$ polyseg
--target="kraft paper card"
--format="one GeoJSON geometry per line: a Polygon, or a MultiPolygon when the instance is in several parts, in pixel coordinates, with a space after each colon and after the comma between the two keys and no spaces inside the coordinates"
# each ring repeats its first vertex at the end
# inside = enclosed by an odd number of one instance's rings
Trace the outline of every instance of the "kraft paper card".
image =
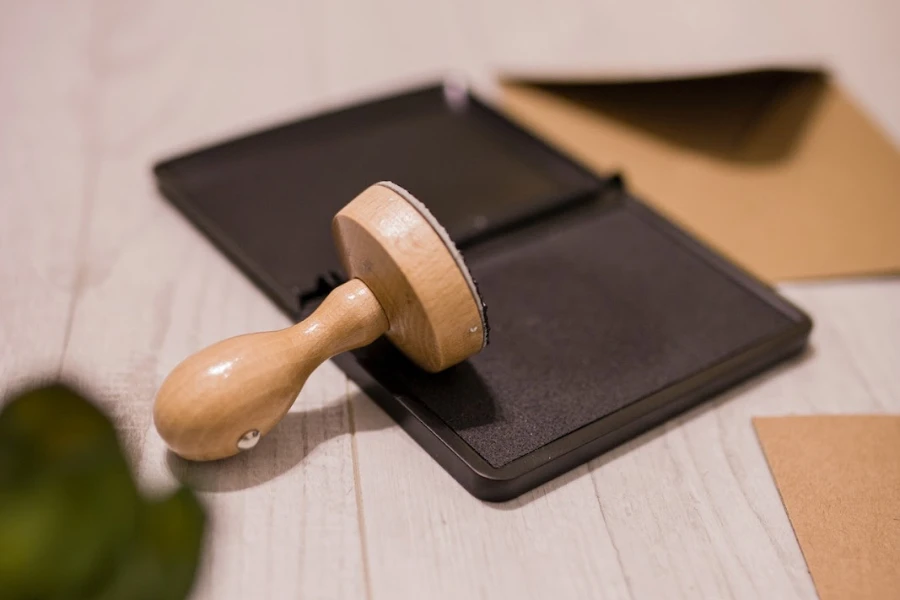
{"type": "Polygon", "coordinates": [[[900,597],[900,416],[790,416],[753,419],[757,434],[821,600],[883,599],[900,597]]]}

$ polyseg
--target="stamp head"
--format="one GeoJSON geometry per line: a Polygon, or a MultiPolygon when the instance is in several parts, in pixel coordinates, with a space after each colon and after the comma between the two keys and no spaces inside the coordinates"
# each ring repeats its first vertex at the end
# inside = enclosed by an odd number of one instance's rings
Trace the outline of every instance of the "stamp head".
{"type": "Polygon", "coordinates": [[[413,362],[427,371],[437,372],[464,360],[486,346],[488,330],[484,307],[474,282],[460,254],[446,232],[424,205],[403,189],[391,183],[380,183],[367,188],[334,217],[333,231],[342,263],[349,278],[359,278],[370,288],[381,305],[389,321],[388,339],[413,362]]]}

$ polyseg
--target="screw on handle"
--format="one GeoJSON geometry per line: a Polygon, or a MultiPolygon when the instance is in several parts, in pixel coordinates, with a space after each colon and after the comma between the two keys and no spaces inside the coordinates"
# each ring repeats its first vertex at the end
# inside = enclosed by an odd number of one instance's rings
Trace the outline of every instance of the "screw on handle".
{"type": "Polygon", "coordinates": [[[354,279],[333,290],[313,314],[301,323],[282,330],[237,336],[217,343],[187,358],[174,369],[161,386],[154,404],[154,422],[161,437],[176,454],[191,460],[212,460],[227,457],[251,447],[277,424],[290,408],[308,377],[317,366],[334,355],[370,344],[388,330],[389,324],[382,308],[370,289],[360,279],[354,279]]]}

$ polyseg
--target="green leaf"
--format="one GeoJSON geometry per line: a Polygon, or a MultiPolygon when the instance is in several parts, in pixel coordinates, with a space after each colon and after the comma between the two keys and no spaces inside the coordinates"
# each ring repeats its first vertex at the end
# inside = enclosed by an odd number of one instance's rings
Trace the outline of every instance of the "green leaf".
{"type": "Polygon", "coordinates": [[[165,500],[145,500],[139,494],[111,423],[95,406],[65,386],[54,386],[25,393],[6,403],[0,415],[0,589],[10,600],[70,598],[74,599],[145,598],[180,600],[188,595],[196,570],[204,525],[203,511],[192,492],[184,487],[165,500]]]}

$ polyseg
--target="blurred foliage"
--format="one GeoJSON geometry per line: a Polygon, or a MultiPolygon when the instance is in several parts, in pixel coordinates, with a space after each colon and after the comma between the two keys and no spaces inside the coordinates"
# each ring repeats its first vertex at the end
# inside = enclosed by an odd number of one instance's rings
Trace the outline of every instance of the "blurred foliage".
{"type": "Polygon", "coordinates": [[[146,499],[140,495],[110,421],[95,406],[65,386],[53,386],[27,392],[5,402],[0,415],[0,596],[5,600],[47,599],[86,600],[183,600],[190,591],[197,567],[205,521],[204,512],[193,493],[184,487],[165,499],[146,499]]]}

